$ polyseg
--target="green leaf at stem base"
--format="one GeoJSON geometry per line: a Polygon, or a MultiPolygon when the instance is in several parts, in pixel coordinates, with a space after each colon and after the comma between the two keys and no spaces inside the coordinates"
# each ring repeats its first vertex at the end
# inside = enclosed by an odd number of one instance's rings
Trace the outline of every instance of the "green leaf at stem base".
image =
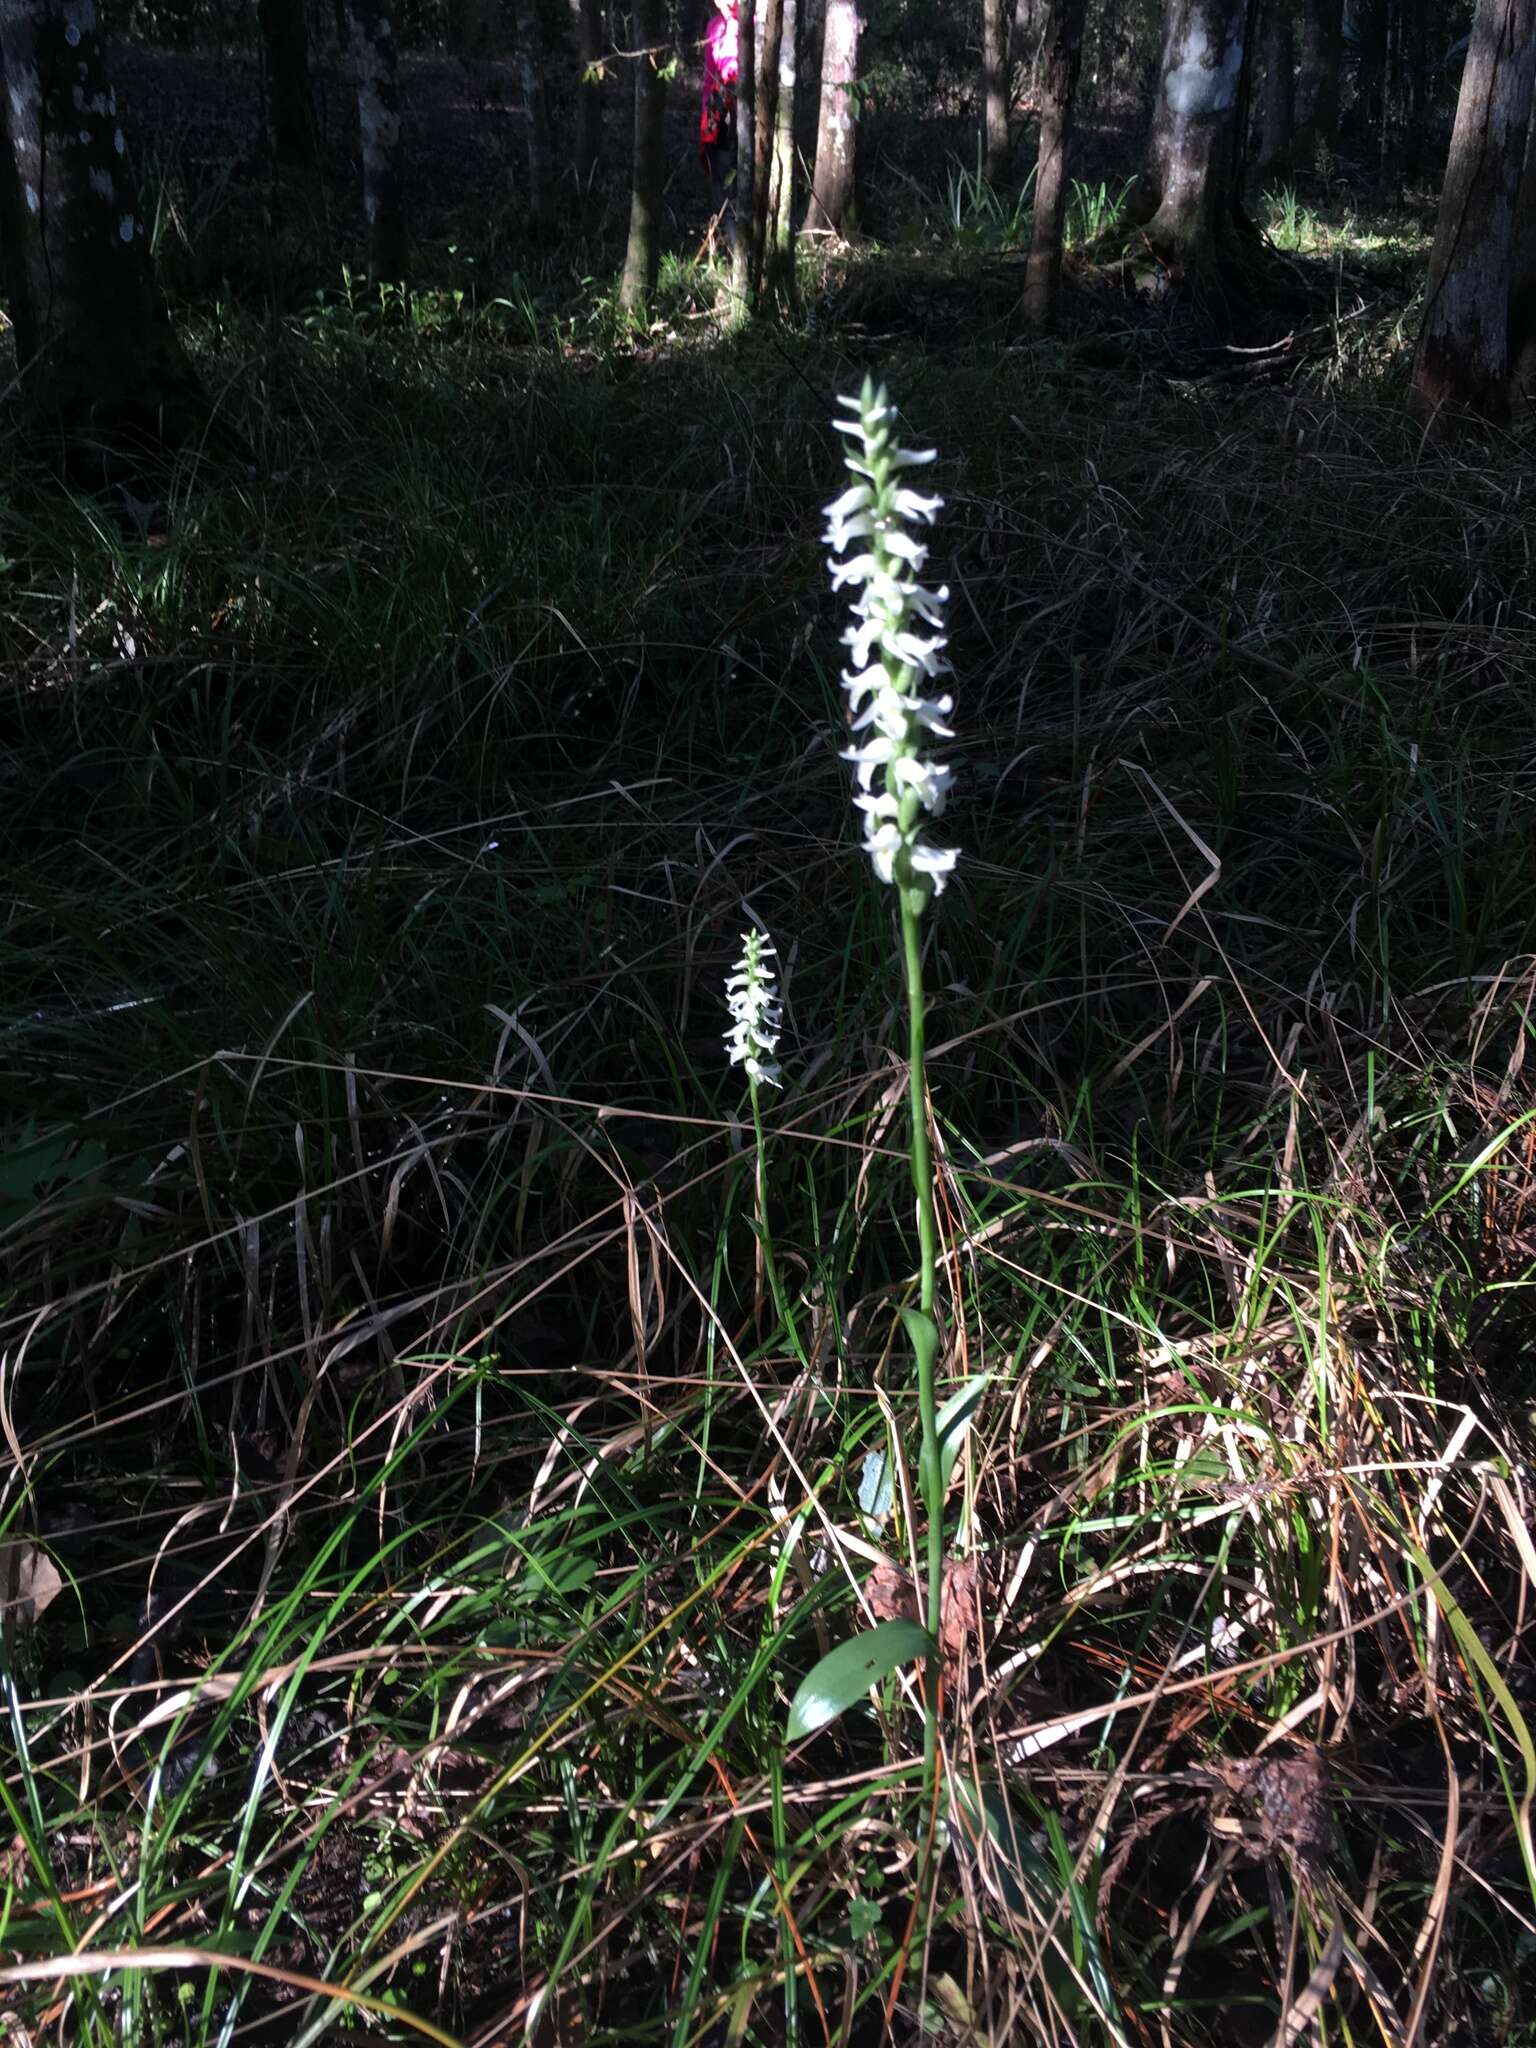
{"type": "Polygon", "coordinates": [[[831,1723],[870,1689],[902,1664],[932,1655],[936,1646],[927,1631],[911,1619],[897,1618],[885,1621],[841,1643],[817,1662],[798,1687],[790,1708],[785,1738],[792,1743],[831,1723]]]}

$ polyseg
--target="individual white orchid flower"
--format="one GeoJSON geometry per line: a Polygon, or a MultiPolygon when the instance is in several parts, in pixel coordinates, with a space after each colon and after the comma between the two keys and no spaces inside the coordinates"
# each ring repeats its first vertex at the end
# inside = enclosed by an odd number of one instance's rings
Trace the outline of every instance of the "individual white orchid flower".
{"type": "Polygon", "coordinates": [[[838,400],[852,415],[834,423],[852,442],[845,461],[856,481],[824,510],[833,589],[856,588],[852,622],[842,637],[853,665],[842,677],[860,742],[842,756],[855,767],[867,849],[879,879],[901,887],[919,912],[943,887],[957,860],[955,850],[930,847],[920,836],[921,814],[943,812],[952,770],[925,757],[925,736],[953,737],[943,721],[953,708],[950,697],[924,698],[921,684],[946,672],[943,610],[949,591],[919,583],[929,549],[907,529],[914,524],[931,525],[943,501],[899,484],[900,471],[932,462],[935,452],[903,449],[896,438],[896,412],[884,388],[867,379],[859,395],[838,400]]]}
{"type": "Polygon", "coordinates": [[[726,1003],[734,1022],[724,1036],[730,1064],[744,1066],[750,1083],[782,1086],[781,1069],[774,1059],[783,1018],[773,972],[776,957],[772,941],[756,930],[743,934],[743,951],[735,968],[725,982],[726,1003]]]}

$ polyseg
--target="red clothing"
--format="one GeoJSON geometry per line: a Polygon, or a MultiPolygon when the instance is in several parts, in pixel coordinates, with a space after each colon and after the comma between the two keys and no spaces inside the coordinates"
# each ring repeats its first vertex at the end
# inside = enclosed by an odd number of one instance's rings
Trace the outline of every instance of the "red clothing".
{"type": "Polygon", "coordinates": [[[728,16],[715,10],[705,36],[699,132],[700,152],[712,145],[735,140],[736,88],[739,77],[739,24],[734,4],[728,16]]]}

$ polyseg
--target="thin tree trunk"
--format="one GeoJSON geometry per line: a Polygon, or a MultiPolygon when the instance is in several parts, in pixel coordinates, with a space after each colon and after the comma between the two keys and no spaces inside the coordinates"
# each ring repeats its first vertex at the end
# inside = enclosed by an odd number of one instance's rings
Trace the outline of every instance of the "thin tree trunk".
{"type": "Polygon", "coordinates": [[[1524,168],[1517,195],[1513,245],[1508,333],[1511,411],[1523,419],[1536,410],[1536,104],[1533,104],[1533,117],[1528,126],[1524,168]]]}
{"type": "Polygon", "coordinates": [[[453,26],[452,40],[461,59],[471,67],[484,66],[492,55],[494,42],[492,0],[453,0],[451,15],[453,26]]]}
{"type": "Polygon", "coordinates": [[[1357,80],[1356,134],[1363,155],[1366,144],[1373,140],[1381,147],[1387,123],[1387,98],[1388,24],[1386,0],[1366,0],[1357,10],[1359,33],[1357,80]]]}
{"type": "Polygon", "coordinates": [[[536,242],[546,239],[554,228],[555,212],[549,113],[545,79],[549,55],[537,3],[529,10],[519,51],[519,77],[525,112],[528,176],[527,213],[529,237],[536,242]]]}
{"type": "Polygon", "coordinates": [[[1000,186],[1006,174],[1009,154],[1009,125],[1006,0],[981,0],[981,97],[983,113],[984,170],[989,183],[1000,186]]]}
{"type": "Polygon", "coordinates": [[[1296,138],[1296,161],[1312,166],[1337,149],[1340,106],[1344,0],[1304,0],[1302,17],[1298,93],[1300,124],[1296,138]]]}
{"type": "Polygon", "coordinates": [[[1498,423],[1510,412],[1510,335],[1514,285],[1516,212],[1536,78],[1536,0],[1479,0],[1461,84],[1426,293],[1426,309],[1413,371],[1412,402],[1417,412],[1442,425],[1463,410],[1498,423]]]}
{"type": "Polygon", "coordinates": [[[406,274],[408,255],[396,49],[387,0],[350,0],[351,51],[357,91],[365,220],[367,225],[369,275],[373,282],[400,282],[406,274]]]}
{"type": "Polygon", "coordinates": [[[1085,0],[1050,0],[1039,69],[1040,128],[1031,247],[1027,261],[1022,311],[1026,324],[1039,332],[1054,324],[1061,276],[1063,235],[1068,193],[1068,164],[1084,31],[1085,0]]]}
{"type": "Polygon", "coordinates": [[[266,68],[269,134],[275,166],[280,173],[298,177],[312,177],[318,169],[318,144],[309,67],[307,23],[304,0],[259,0],[258,15],[266,68]]]}
{"type": "Polygon", "coordinates": [[[449,17],[454,26],[453,47],[471,83],[476,113],[483,113],[493,93],[492,62],[498,40],[494,0],[449,0],[449,17]]]}
{"type": "Polygon", "coordinates": [[[1231,250],[1236,237],[1235,140],[1244,62],[1245,0],[1168,0],[1157,103],[1135,206],[1150,246],[1174,271],[1191,276],[1219,269],[1231,250]]]}
{"type": "Polygon", "coordinates": [[[760,289],[767,272],[773,153],[776,141],[784,10],[784,0],[758,0],[755,63],[756,98],[753,143],[752,273],[755,288],[760,289]]]}
{"type": "Polygon", "coordinates": [[[733,216],[734,220],[731,283],[734,319],[742,319],[755,308],[759,278],[753,264],[754,182],[755,141],[758,116],[756,89],[756,25],[754,0],[739,0],[738,18],[737,151],[733,216]]]}
{"type": "Polygon", "coordinates": [[[782,0],[783,17],[769,215],[767,282],[770,290],[789,307],[795,303],[794,227],[795,195],[795,119],[798,64],[799,0],[782,0]]]}
{"type": "Polygon", "coordinates": [[[1012,79],[1011,96],[1032,97],[1035,87],[1034,68],[1041,39],[1040,20],[1046,0],[1013,0],[1008,17],[1008,58],[1012,79]]]}
{"type": "Polygon", "coordinates": [[[857,112],[856,93],[860,31],[859,0],[827,0],[820,88],[818,134],[810,200],[804,226],[805,232],[846,235],[852,230],[855,207],[857,112]]]}
{"type": "Polygon", "coordinates": [[[603,122],[603,81],[594,74],[604,51],[601,0],[571,0],[579,74],[573,168],[576,185],[583,196],[591,191],[600,160],[603,122]]]}
{"type": "Polygon", "coordinates": [[[0,0],[0,233],[17,358],[30,411],[68,436],[122,429],[153,439],[178,440],[206,416],[200,394],[155,281],[115,98],[108,78],[95,0],[0,0]]]}
{"type": "Polygon", "coordinates": [[[661,67],[665,17],[664,0],[635,0],[633,32],[642,51],[635,61],[635,80],[632,202],[625,262],[620,287],[620,305],[630,313],[640,314],[649,308],[659,275],[661,221],[665,170],[665,82],[661,67]]]}
{"type": "Polygon", "coordinates": [[[1403,52],[1406,117],[1404,156],[1404,174],[1407,179],[1417,179],[1423,171],[1428,109],[1428,0],[1406,0],[1404,21],[1403,52]]]}
{"type": "Polygon", "coordinates": [[[1264,64],[1257,167],[1260,178],[1270,178],[1285,172],[1290,166],[1294,134],[1295,100],[1295,62],[1294,29],[1291,0],[1268,0],[1263,49],[1264,64]]]}

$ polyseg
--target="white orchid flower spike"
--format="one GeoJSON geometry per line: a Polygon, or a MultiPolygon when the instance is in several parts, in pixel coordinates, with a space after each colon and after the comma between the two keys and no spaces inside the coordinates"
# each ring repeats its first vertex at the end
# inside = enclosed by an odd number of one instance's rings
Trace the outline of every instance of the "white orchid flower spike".
{"type": "Polygon", "coordinates": [[[843,677],[858,743],[843,756],[854,765],[867,849],[878,877],[901,888],[917,911],[942,890],[959,857],[954,849],[931,846],[920,835],[922,816],[942,814],[952,772],[926,755],[928,737],[949,738],[950,696],[923,697],[922,684],[948,672],[942,623],[949,590],[919,582],[929,551],[910,529],[931,525],[943,500],[911,490],[900,481],[903,471],[931,463],[935,452],[904,449],[897,440],[896,413],[884,388],[867,379],[859,395],[838,400],[851,414],[835,423],[852,441],[845,461],[856,481],[824,510],[833,589],[854,587],[853,621],[842,636],[852,664],[843,677]]]}
{"type": "Polygon", "coordinates": [[[776,957],[772,941],[758,930],[743,934],[743,950],[736,967],[725,982],[726,1000],[733,1022],[724,1037],[730,1064],[744,1066],[749,1082],[782,1086],[781,1068],[774,1059],[783,1018],[774,977],[776,957]]]}

